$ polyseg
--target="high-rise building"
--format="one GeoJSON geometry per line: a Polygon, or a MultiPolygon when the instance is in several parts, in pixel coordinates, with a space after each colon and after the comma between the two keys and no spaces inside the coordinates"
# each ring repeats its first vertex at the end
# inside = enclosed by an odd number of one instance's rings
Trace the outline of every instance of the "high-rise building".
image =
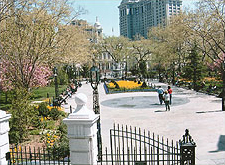
{"type": "Polygon", "coordinates": [[[122,0],[122,1],[119,7],[120,29],[120,35],[133,39],[136,35],[140,35],[146,38],[148,34],[149,28],[156,26],[160,24],[164,26],[168,25],[169,19],[172,15],[174,15],[179,14],[182,8],[182,0],[122,0]]]}

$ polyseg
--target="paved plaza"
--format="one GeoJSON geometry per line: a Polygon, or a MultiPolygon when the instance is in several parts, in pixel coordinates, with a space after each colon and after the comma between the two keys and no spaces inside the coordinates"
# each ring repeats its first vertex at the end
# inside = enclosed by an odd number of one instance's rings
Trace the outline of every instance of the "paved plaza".
{"type": "MultiPolygon", "coordinates": [[[[171,107],[171,111],[165,111],[165,105],[159,105],[158,96],[156,92],[141,92],[133,93],[105,94],[103,83],[99,85],[99,94],[101,113],[101,121],[102,133],[103,147],[109,147],[109,131],[113,126],[114,123],[118,124],[122,124],[135,127],[139,127],[143,130],[151,131],[158,135],[177,141],[181,138],[184,133],[185,129],[189,129],[190,133],[197,145],[196,152],[196,165],[225,165],[225,112],[221,112],[221,99],[214,96],[211,96],[206,94],[198,93],[192,90],[188,90],[172,86],[173,92],[173,99],[171,107]]],[[[90,84],[83,83],[82,87],[78,89],[78,93],[83,93],[87,95],[88,99],[87,107],[91,109],[93,108],[92,101],[92,89],[90,84]]],[[[68,104],[64,106],[66,111],[69,112],[70,104],[73,108],[74,111],[76,107],[74,96],[68,100],[68,104]]],[[[152,82],[157,86],[161,85],[165,89],[167,89],[167,85],[162,83],[152,82]]]]}

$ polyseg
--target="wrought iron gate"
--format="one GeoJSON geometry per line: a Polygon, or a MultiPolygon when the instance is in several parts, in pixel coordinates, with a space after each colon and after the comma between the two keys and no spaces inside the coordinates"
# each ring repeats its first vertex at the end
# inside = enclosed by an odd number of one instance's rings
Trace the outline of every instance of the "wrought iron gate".
{"type": "MultiPolygon", "coordinates": [[[[139,128],[134,128],[126,126],[121,126],[117,125],[117,126],[114,125],[113,129],[110,130],[110,149],[105,148],[105,152],[102,156],[102,160],[98,162],[101,164],[105,164],[136,165],[162,165],[166,164],[169,165],[173,165],[182,164],[181,161],[185,157],[180,154],[181,152],[181,147],[180,142],[169,141],[167,137],[166,139],[157,135],[148,131],[143,131],[139,128]]],[[[188,134],[187,134],[187,138],[185,137],[183,138],[188,139],[188,134]]],[[[183,147],[182,150],[183,152],[183,147]]]]}

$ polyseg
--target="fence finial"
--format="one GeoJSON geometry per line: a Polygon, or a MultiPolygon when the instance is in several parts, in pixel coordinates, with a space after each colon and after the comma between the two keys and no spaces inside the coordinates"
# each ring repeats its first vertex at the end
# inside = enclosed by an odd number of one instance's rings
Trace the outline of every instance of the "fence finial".
{"type": "Polygon", "coordinates": [[[189,143],[192,145],[196,145],[193,139],[192,140],[192,136],[189,134],[189,130],[187,129],[186,128],[185,133],[183,136],[183,139],[179,141],[180,145],[183,145],[189,143]]]}
{"type": "Polygon", "coordinates": [[[195,165],[195,149],[196,145],[194,141],[190,135],[189,132],[188,128],[187,130],[186,128],[185,133],[183,136],[183,139],[179,141],[180,146],[181,160],[181,165],[189,164],[190,165],[195,165]]]}

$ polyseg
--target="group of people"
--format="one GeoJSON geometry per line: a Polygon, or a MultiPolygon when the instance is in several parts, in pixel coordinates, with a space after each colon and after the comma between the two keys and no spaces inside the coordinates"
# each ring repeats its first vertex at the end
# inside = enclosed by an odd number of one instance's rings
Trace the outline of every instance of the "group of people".
{"type": "Polygon", "coordinates": [[[167,110],[170,111],[170,106],[172,103],[172,90],[170,86],[169,85],[167,90],[164,90],[160,85],[158,89],[158,91],[157,89],[160,104],[162,104],[164,101],[166,108],[166,112],[167,110]]]}

